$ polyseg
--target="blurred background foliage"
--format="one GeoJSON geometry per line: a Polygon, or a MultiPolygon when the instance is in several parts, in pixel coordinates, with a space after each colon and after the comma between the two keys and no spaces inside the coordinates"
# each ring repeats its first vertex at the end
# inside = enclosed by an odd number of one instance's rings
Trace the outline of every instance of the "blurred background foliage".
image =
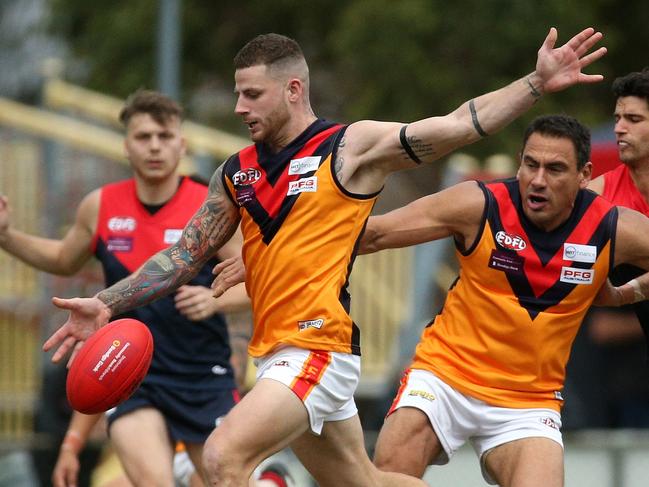
{"type": "MultiPolygon", "coordinates": [[[[547,98],[514,126],[520,129],[536,114],[562,111],[576,116],[592,127],[610,121],[613,101],[609,88],[613,78],[649,64],[649,29],[645,28],[649,13],[649,2],[589,1],[463,0],[452,2],[437,0],[311,0],[305,3],[293,0],[221,0],[217,2],[182,0],[182,42],[181,61],[182,99],[193,119],[244,134],[242,126],[232,112],[234,104],[232,58],[240,47],[255,34],[274,31],[298,39],[310,63],[312,79],[312,102],[318,115],[346,122],[364,118],[407,121],[448,112],[465,100],[501,86],[533,70],[536,54],[550,26],[558,27],[560,45],[582,28],[593,25],[604,33],[609,54],[585,71],[605,74],[604,84],[575,88],[547,98]]],[[[121,98],[139,87],[155,87],[155,57],[158,7],[153,0],[113,0],[109,3],[83,0],[49,0],[48,33],[67,46],[65,79],[121,98]]],[[[495,152],[516,153],[521,131],[514,128],[474,145],[468,151],[479,157],[495,152]]]]}

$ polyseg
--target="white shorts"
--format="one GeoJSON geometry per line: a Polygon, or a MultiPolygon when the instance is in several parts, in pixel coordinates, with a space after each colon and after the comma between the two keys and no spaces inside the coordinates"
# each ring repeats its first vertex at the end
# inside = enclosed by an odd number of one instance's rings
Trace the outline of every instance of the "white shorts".
{"type": "Polygon", "coordinates": [[[353,396],[359,381],[360,373],[360,357],[355,355],[333,352],[307,350],[294,347],[284,347],[268,355],[255,360],[257,367],[256,379],[273,379],[286,385],[301,399],[307,410],[311,429],[316,435],[321,433],[324,422],[345,420],[356,415],[357,411],[353,396]]]}
{"type": "Polygon", "coordinates": [[[406,371],[402,385],[388,414],[401,407],[412,407],[420,410],[426,414],[444,450],[432,464],[441,465],[446,464],[453,455],[468,439],[480,459],[483,477],[490,484],[496,483],[487,473],[484,463],[485,453],[494,448],[505,443],[523,438],[542,437],[550,439],[563,446],[561,431],[561,418],[559,413],[549,408],[534,408],[524,409],[493,406],[459,392],[428,371],[419,369],[411,369],[406,371]]]}

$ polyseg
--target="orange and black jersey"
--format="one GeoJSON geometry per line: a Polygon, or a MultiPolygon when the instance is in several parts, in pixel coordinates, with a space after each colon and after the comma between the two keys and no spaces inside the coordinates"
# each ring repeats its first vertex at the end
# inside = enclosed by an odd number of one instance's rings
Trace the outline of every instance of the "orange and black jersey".
{"type": "Polygon", "coordinates": [[[243,258],[246,269],[246,285],[251,298],[255,325],[249,349],[251,356],[263,356],[282,344],[312,350],[322,350],[360,354],[360,332],[349,315],[350,299],[347,287],[360,235],[375,201],[376,194],[360,195],[347,192],[337,180],[334,169],[336,149],[345,131],[345,126],[318,119],[279,153],[272,153],[263,143],[249,146],[227,160],[223,172],[224,185],[231,199],[240,208],[242,233],[244,237],[243,258]]]}
{"type": "Polygon", "coordinates": [[[459,277],[449,292],[442,311],[425,330],[416,351],[413,367],[430,370],[461,392],[497,406],[514,407],[547,407],[559,410],[565,374],[565,367],[576,332],[600,287],[605,281],[612,265],[617,217],[617,209],[591,191],[583,190],[578,193],[571,216],[559,228],[549,232],[540,231],[523,214],[517,179],[485,184],[479,183],[485,195],[485,210],[476,240],[467,251],[455,251],[461,266],[459,277]]]}

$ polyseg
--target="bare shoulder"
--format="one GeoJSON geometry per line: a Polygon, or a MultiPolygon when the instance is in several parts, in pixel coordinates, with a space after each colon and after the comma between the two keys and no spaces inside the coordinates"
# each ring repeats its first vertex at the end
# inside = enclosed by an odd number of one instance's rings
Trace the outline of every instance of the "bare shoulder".
{"type": "Polygon", "coordinates": [[[78,207],[76,217],[76,221],[75,223],[84,227],[93,233],[96,227],[99,214],[101,195],[101,188],[97,188],[89,193],[83,198],[78,207]]]}
{"type": "Polygon", "coordinates": [[[339,143],[336,154],[335,168],[337,176],[342,185],[348,190],[355,193],[368,194],[379,190],[383,185],[389,173],[401,169],[413,167],[417,165],[403,149],[399,140],[399,130],[405,125],[397,122],[384,122],[368,120],[363,120],[352,124],[348,127],[339,143]]]}
{"type": "Polygon", "coordinates": [[[210,196],[218,194],[222,194],[224,190],[223,179],[223,174],[225,163],[223,163],[216,169],[214,173],[210,179],[208,187],[208,193],[210,196]]]}
{"type": "Polygon", "coordinates": [[[637,211],[628,208],[618,207],[618,216],[615,247],[615,260],[616,264],[625,263],[633,264],[645,269],[649,269],[649,241],[646,237],[649,232],[649,218],[643,214],[637,211]]]}
{"type": "Polygon", "coordinates": [[[590,181],[588,185],[588,189],[595,192],[600,195],[603,194],[605,185],[605,180],[603,175],[601,175],[596,178],[590,181]]]}

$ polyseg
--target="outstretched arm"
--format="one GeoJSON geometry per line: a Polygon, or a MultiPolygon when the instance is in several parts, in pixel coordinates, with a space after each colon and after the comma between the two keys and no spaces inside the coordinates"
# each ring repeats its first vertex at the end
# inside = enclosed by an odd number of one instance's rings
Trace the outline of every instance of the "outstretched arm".
{"type": "Polygon", "coordinates": [[[483,192],[473,180],[453,186],[437,193],[418,199],[411,203],[383,215],[370,217],[359,245],[359,254],[366,254],[390,248],[399,248],[418,244],[453,236],[461,247],[469,247],[476,237],[485,202],[483,192]]]}
{"type": "Polygon", "coordinates": [[[79,205],[74,221],[62,239],[51,239],[25,233],[11,226],[9,200],[4,196],[0,196],[0,247],[10,254],[35,268],[49,273],[61,275],[71,275],[78,271],[91,256],[90,246],[96,226],[97,217],[99,209],[100,190],[95,190],[86,196],[79,205]]]}
{"type": "MultiPolygon", "coordinates": [[[[649,243],[645,237],[649,232],[649,218],[638,212],[630,209],[618,207],[619,214],[616,234],[615,251],[615,265],[626,263],[631,264],[649,271],[649,243]]],[[[601,306],[621,306],[649,299],[649,272],[648,272],[622,285],[615,287],[608,281],[599,291],[594,304],[601,306]]]]}
{"type": "Polygon", "coordinates": [[[590,49],[602,38],[602,34],[591,28],[585,29],[560,47],[555,47],[558,35],[555,28],[551,28],[538,53],[535,71],[503,88],[466,102],[453,112],[445,116],[427,118],[410,124],[364,121],[353,124],[348,128],[338,153],[339,178],[347,190],[367,193],[378,190],[389,172],[431,162],[456,149],[497,131],[524,113],[544,94],[559,91],[580,83],[593,83],[603,80],[602,75],[586,75],[581,70],[607,53],[603,47],[589,53],[590,49]]]}
{"type": "Polygon", "coordinates": [[[169,293],[190,280],[207,261],[233,234],[238,224],[239,216],[237,209],[225,194],[221,178],[223,165],[215,173],[210,183],[208,196],[203,204],[187,224],[179,241],[174,245],[150,258],[135,273],[112,286],[100,292],[93,298],[53,299],[54,305],[71,311],[68,321],[47,340],[43,347],[45,351],[60,345],[51,360],[58,361],[69,351],[80,346],[77,342],[84,340],[100,327],[107,323],[111,317],[155,300],[169,293]]]}

